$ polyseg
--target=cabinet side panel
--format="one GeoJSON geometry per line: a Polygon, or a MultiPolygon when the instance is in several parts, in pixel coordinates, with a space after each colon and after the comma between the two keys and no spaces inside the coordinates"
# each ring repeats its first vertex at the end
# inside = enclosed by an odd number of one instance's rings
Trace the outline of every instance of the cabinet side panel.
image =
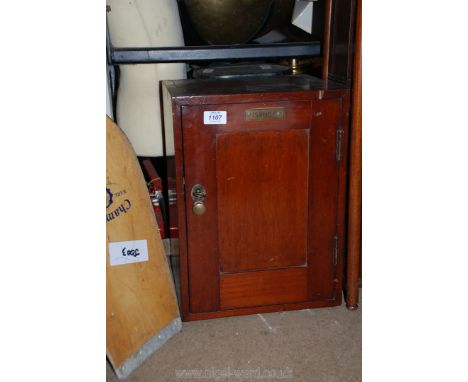
{"type": "MultiPolygon", "coordinates": [[[[172,118],[168,119],[164,126],[165,130],[165,137],[169,136],[167,133],[170,128],[173,139],[173,143],[174,157],[170,158],[166,163],[168,166],[168,174],[173,174],[174,178],[168,179],[168,185],[170,181],[170,190],[175,193],[171,197],[177,201],[177,222],[178,228],[179,272],[174,272],[175,281],[176,285],[180,285],[180,298],[181,314],[183,319],[188,315],[189,311],[188,265],[186,225],[185,192],[184,181],[183,140],[181,114],[181,108],[176,104],[175,100],[171,100],[169,94],[166,92],[168,102],[165,106],[166,111],[172,118]]],[[[168,92],[164,85],[162,90],[168,92]]],[[[170,224],[175,223],[171,219],[170,224]]],[[[166,148],[168,144],[166,140],[166,148]]]]}

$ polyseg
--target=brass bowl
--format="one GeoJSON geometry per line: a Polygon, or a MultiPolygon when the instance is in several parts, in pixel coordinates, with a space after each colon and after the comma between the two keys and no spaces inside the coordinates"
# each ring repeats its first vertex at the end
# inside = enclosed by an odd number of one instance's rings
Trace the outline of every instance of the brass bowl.
{"type": "Polygon", "coordinates": [[[185,0],[184,2],[192,23],[200,35],[207,43],[217,45],[246,43],[253,39],[266,24],[270,15],[274,0],[185,0]]]}

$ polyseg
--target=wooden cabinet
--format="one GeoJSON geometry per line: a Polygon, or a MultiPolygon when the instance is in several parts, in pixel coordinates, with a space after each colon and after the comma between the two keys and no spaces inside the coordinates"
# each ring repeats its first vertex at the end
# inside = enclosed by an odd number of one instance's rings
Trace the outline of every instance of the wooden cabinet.
{"type": "Polygon", "coordinates": [[[163,82],[166,137],[166,150],[175,154],[179,231],[181,308],[183,320],[192,320],[261,312],[340,305],[341,299],[343,268],[345,192],[349,110],[349,90],[308,76],[286,76],[235,80],[184,80],[163,82]]]}

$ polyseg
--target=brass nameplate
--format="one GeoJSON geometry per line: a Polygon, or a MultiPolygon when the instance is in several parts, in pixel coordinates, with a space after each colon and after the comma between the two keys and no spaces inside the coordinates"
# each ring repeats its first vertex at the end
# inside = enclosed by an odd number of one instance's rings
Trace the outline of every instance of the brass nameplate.
{"type": "Polygon", "coordinates": [[[272,107],[270,108],[257,108],[249,109],[245,110],[244,115],[244,119],[247,121],[260,121],[274,119],[285,119],[285,107],[272,107]]]}

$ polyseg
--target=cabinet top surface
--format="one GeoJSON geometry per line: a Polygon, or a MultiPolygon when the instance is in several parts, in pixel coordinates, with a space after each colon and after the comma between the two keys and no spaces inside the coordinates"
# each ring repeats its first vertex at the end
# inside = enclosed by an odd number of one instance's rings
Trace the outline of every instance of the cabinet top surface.
{"type": "Polygon", "coordinates": [[[300,92],[317,91],[322,90],[327,91],[338,90],[345,91],[349,89],[344,85],[329,81],[324,81],[312,76],[305,75],[287,76],[259,77],[250,77],[234,79],[206,79],[170,80],[162,81],[164,87],[166,87],[171,96],[175,98],[180,97],[190,97],[241,94],[300,92]]]}

